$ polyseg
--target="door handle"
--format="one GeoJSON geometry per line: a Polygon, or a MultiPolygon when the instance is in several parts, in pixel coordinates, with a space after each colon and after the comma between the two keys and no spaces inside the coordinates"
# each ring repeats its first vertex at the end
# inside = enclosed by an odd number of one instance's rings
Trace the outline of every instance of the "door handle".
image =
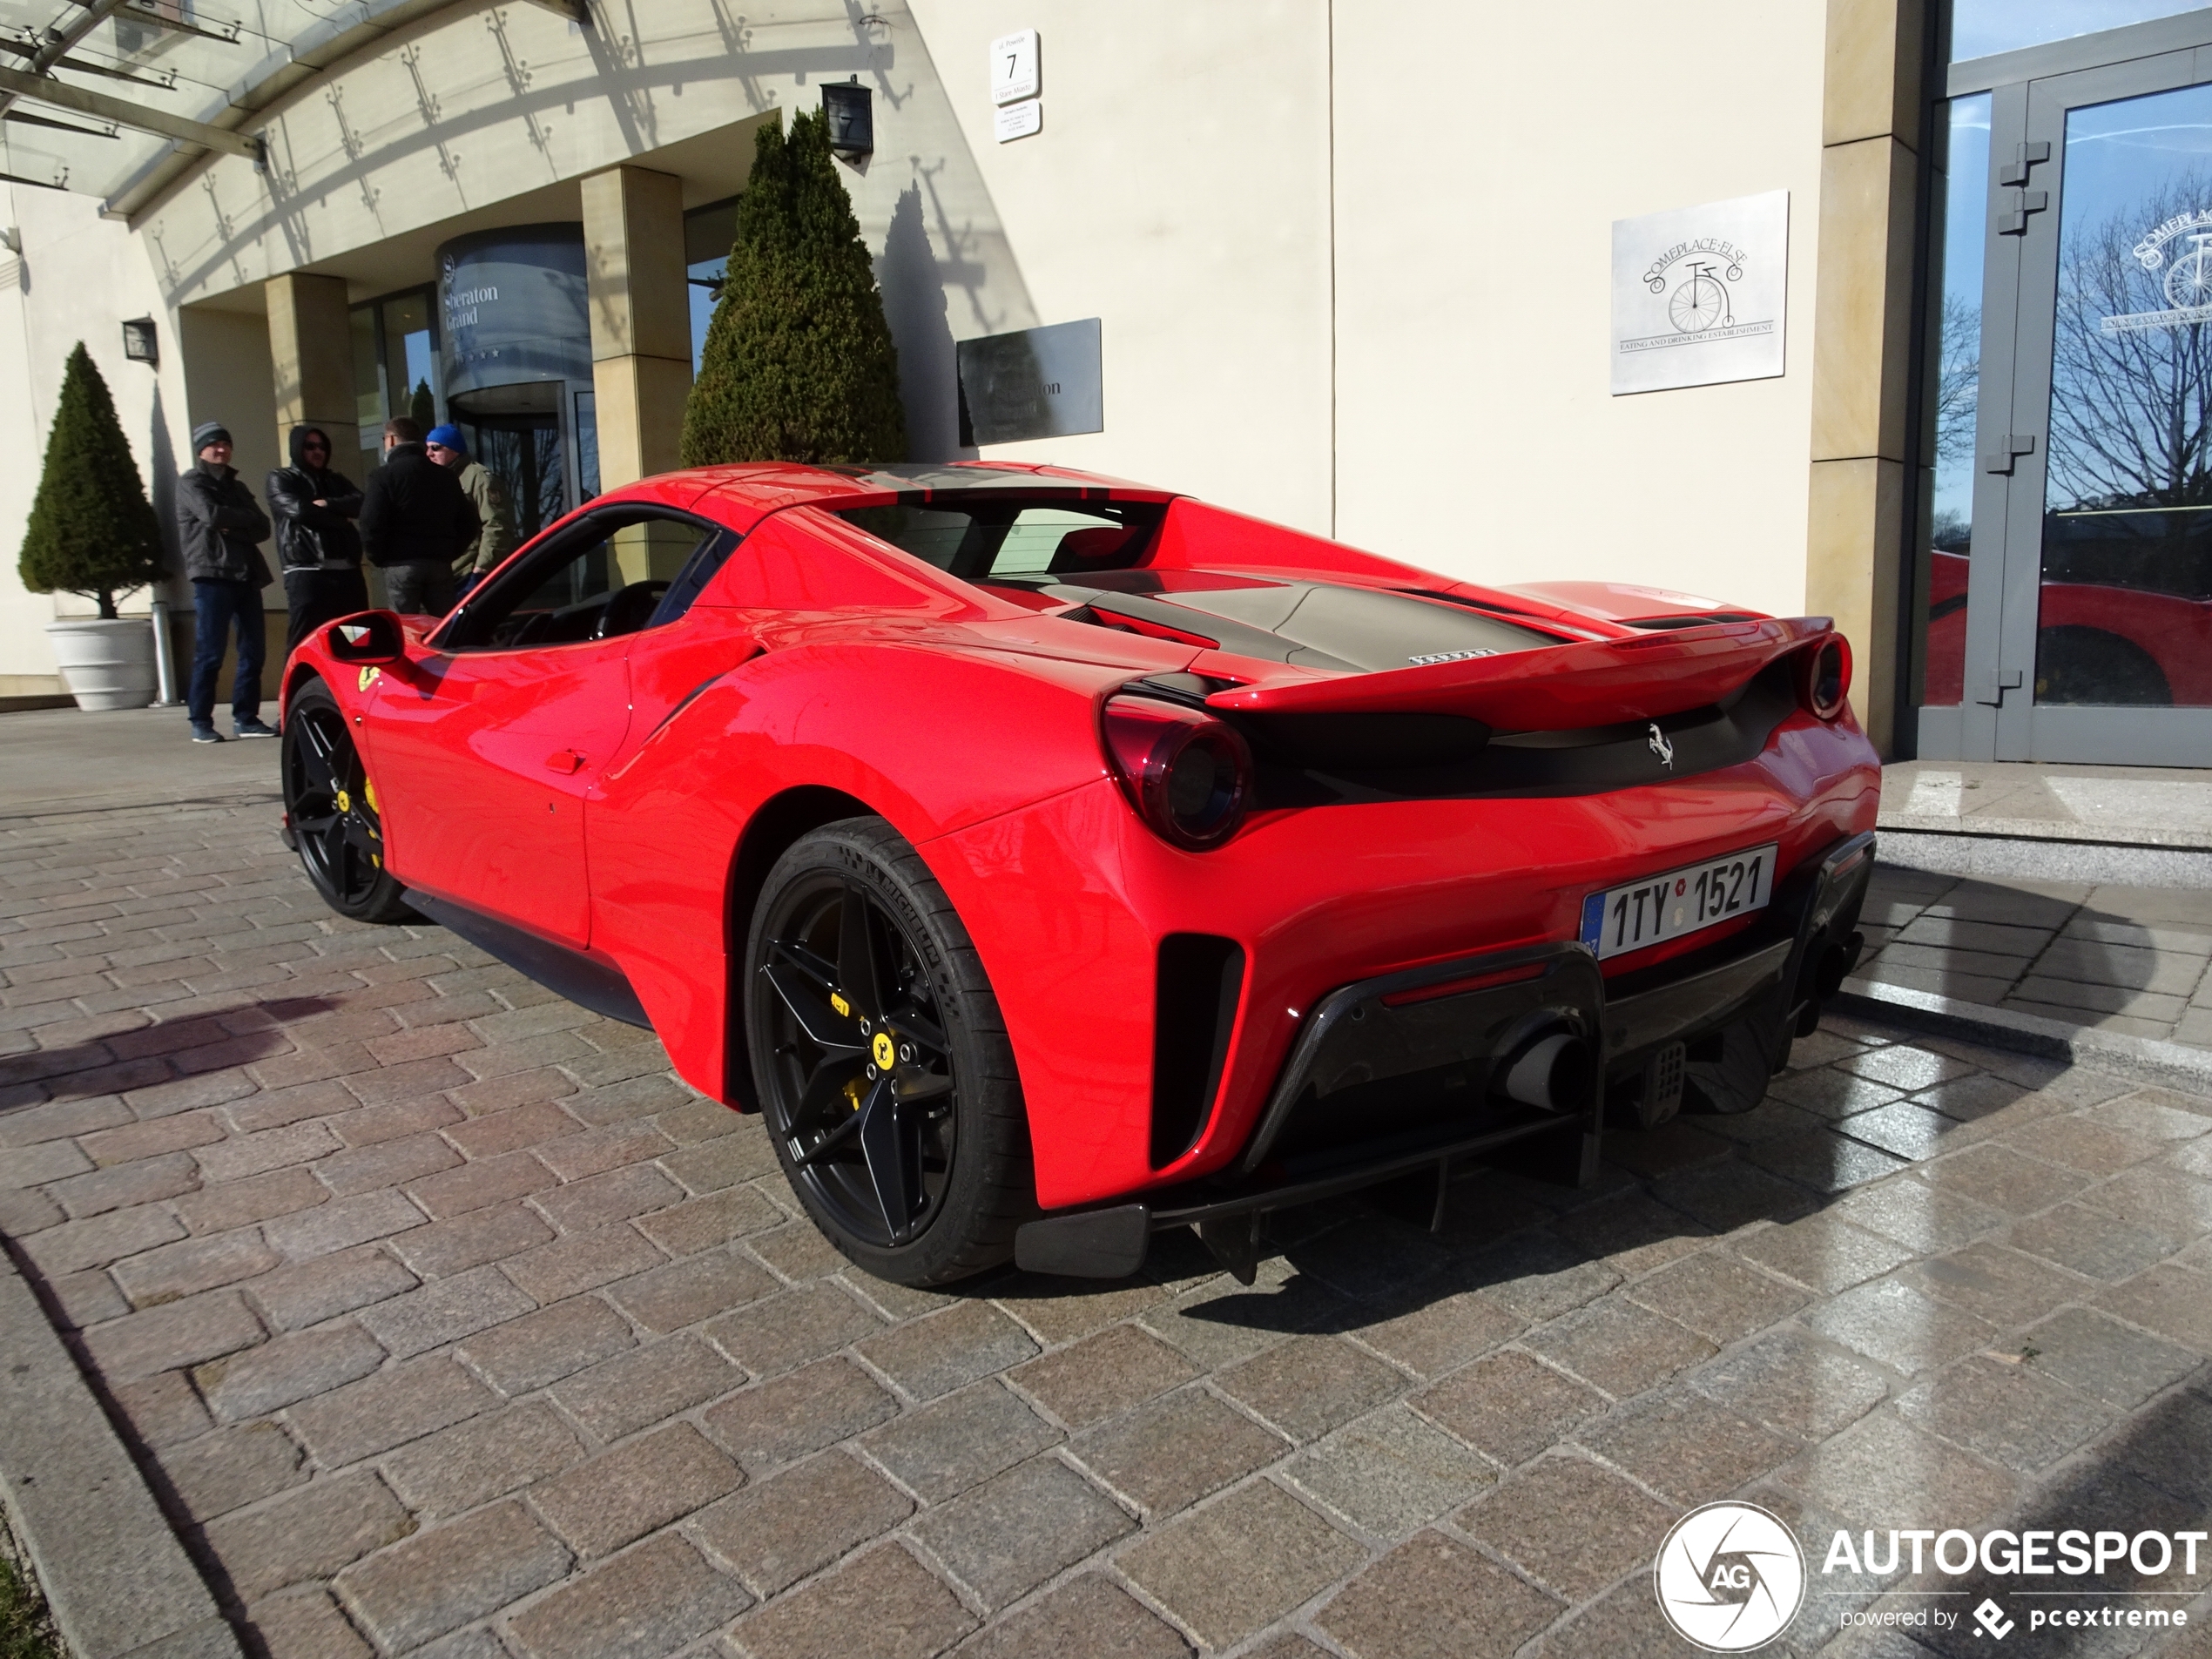
{"type": "Polygon", "coordinates": [[[567,774],[573,774],[583,765],[585,757],[575,750],[560,750],[549,754],[545,759],[545,765],[550,770],[567,774]]]}
{"type": "Polygon", "coordinates": [[[1975,701],[1986,705],[2002,707],[2005,691],[2022,688],[2024,679],[2023,671],[2014,670],[2004,671],[1981,683],[1975,694],[1975,701]]]}
{"type": "Polygon", "coordinates": [[[1998,441],[2000,447],[1983,457],[1986,472],[1994,475],[2010,475],[2013,471],[2015,461],[2020,457],[2035,453],[2036,440],[2033,435],[2006,435],[1998,441]]]}
{"type": "Polygon", "coordinates": [[[1999,233],[2004,235],[2022,235],[2026,233],[2029,215],[2048,210],[2048,193],[2044,191],[2013,190],[2011,193],[2010,210],[2000,212],[1996,220],[1999,233]]]}

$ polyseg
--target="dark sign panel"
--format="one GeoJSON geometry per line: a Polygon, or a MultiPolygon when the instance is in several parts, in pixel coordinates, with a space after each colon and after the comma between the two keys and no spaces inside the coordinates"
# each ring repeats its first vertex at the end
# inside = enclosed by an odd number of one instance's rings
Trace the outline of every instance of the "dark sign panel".
{"type": "Polygon", "coordinates": [[[1094,319],[958,341],[958,373],[973,443],[987,445],[1103,430],[1100,319],[1094,319]]]}
{"type": "Polygon", "coordinates": [[[579,225],[554,224],[507,228],[455,239],[439,249],[439,298],[442,316],[446,395],[450,398],[518,382],[590,379],[591,361],[583,232],[579,225]]]}

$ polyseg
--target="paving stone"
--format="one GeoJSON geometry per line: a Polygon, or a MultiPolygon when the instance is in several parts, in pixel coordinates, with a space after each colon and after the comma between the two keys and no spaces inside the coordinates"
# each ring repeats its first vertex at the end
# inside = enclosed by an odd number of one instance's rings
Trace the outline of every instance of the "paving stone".
{"type": "Polygon", "coordinates": [[[1622,1282],[1622,1271],[1608,1264],[1592,1260],[1562,1240],[1542,1234],[1524,1234],[1482,1253],[1459,1277],[1481,1289],[1490,1302],[1529,1323],[1553,1318],[1593,1302],[1622,1282]]]}
{"type": "MultiPolygon", "coordinates": [[[[1533,1650],[1546,1659],[1617,1659],[1617,1656],[1676,1654],[1685,1651],[1683,1641],[1667,1622],[1647,1577],[1637,1574],[1578,1612],[1572,1620],[1548,1633],[1533,1650]]],[[[1877,1659],[1851,1644],[1870,1634],[1901,1644],[1898,1652],[1880,1654],[1879,1659],[1926,1659],[1927,1651],[1894,1630],[1869,1632],[1856,1627],[1821,1649],[1823,1659],[1877,1659]]],[[[1800,1618],[1838,1619],[1845,1603],[1826,1601],[1800,1618]]]]}
{"type": "Polygon", "coordinates": [[[297,1330],[413,1289],[417,1282],[412,1274],[375,1246],[366,1246],[263,1274],[246,1287],[250,1299],[273,1330],[297,1330]]]}
{"type": "Polygon", "coordinates": [[[249,1600],[309,1579],[326,1578],[367,1554],[408,1535],[415,1527],[404,1508],[374,1474],[363,1474],[314,1480],[257,1507],[215,1520],[206,1527],[205,1538],[239,1593],[249,1600]]]}
{"type": "Polygon", "coordinates": [[[799,1283],[840,1271],[850,1264],[811,1223],[801,1221],[753,1236],[745,1242],[750,1252],[787,1282],[799,1283]]]}
{"type": "Polygon", "coordinates": [[[536,1155],[566,1184],[649,1159],[674,1150],[676,1144],[649,1121],[623,1120],[577,1135],[540,1144],[536,1155]]]}
{"type": "Polygon", "coordinates": [[[1728,1142],[1690,1119],[1678,1118],[1651,1130],[1623,1130],[1605,1136],[1605,1156],[1608,1163],[1647,1178],[1716,1162],[1730,1155],[1728,1142]]]}
{"type": "Polygon", "coordinates": [[[844,1659],[863,1651],[874,1659],[932,1659],[975,1627],[977,1621],[949,1590],[897,1543],[879,1547],[843,1568],[747,1614],[733,1629],[733,1639],[749,1659],[844,1659]]]}
{"type": "Polygon", "coordinates": [[[268,1221],[264,1227],[265,1237],[286,1258],[295,1261],[327,1255],[424,1225],[425,1215],[397,1191],[383,1191],[328,1203],[268,1221]]]}
{"type": "Polygon", "coordinates": [[[449,1276],[517,1255],[554,1238],[552,1229],[535,1212],[518,1202],[491,1205],[413,1230],[395,1238],[392,1248],[414,1271],[426,1278],[449,1276]]]}
{"type": "Polygon", "coordinates": [[[619,1224],[567,1236],[505,1259],[501,1271],[539,1303],[549,1303],[595,1289],[663,1262],[662,1253],[638,1232],[626,1224],[619,1224]]]}
{"type": "Polygon", "coordinates": [[[2062,1303],[2087,1298],[2096,1291],[2094,1284],[1993,1243],[1983,1241],[1946,1256],[1922,1261],[1903,1276],[1938,1299],[1961,1309],[2001,1329],[2039,1319],[2062,1303]]]}
{"type": "Polygon", "coordinates": [[[292,1214],[324,1204],[330,1196],[307,1169],[293,1168],[201,1190],[179,1198],[173,1207],[187,1229],[197,1234],[224,1231],[292,1214]]]}
{"type": "Polygon", "coordinates": [[[203,1238],[180,1240],[116,1263],[111,1270],[116,1282],[135,1307],[150,1306],[253,1278],[275,1265],[279,1258],[266,1245],[258,1231],[250,1229],[203,1238]]]}
{"type": "Polygon", "coordinates": [[[1932,1369],[1993,1341],[1999,1332],[1985,1321],[1935,1301],[1896,1277],[1858,1285],[1807,1312],[1804,1321],[1810,1328],[1907,1376],[1932,1369]]]}
{"type": "Polygon", "coordinates": [[[835,1444],[896,1413],[898,1402],[852,1362],[833,1358],[739,1392],[707,1410],[700,1420],[706,1431],[751,1472],[759,1473],[835,1444]]]}
{"type": "Polygon", "coordinates": [[[661,1159],[661,1166],[694,1195],[719,1191],[777,1171],[778,1165],[765,1131],[752,1122],[742,1122],[736,1131],[674,1152],[661,1159]]]}
{"type": "Polygon", "coordinates": [[[314,1173],[334,1192],[341,1197],[379,1189],[428,1176],[461,1163],[461,1154],[435,1133],[419,1133],[362,1146],[348,1148],[314,1163],[314,1173]]]}
{"type": "Polygon", "coordinates": [[[132,1304],[125,1298],[108,1272],[89,1269],[47,1280],[47,1288],[54,1298],[64,1328],[79,1330],[123,1316],[131,1311],[132,1304]]]}
{"type": "Polygon", "coordinates": [[[976,1379],[1005,1369],[1035,1352],[1036,1345],[1020,1326],[988,1304],[970,1301],[896,1328],[861,1343],[859,1352],[898,1386],[921,1400],[934,1399],[976,1379]]]}
{"type": "Polygon", "coordinates": [[[1619,1475],[1577,1458],[1555,1456],[1541,1458],[1470,1507],[1458,1519],[1463,1531],[1571,1602],[1591,1595],[1650,1554],[1677,1516],[1674,1510],[1650,1499],[1619,1475]]]}
{"type": "Polygon", "coordinates": [[[185,1231],[173,1216],[159,1207],[147,1205],[53,1226],[30,1235],[24,1244],[27,1255],[44,1271],[51,1277],[105,1264],[185,1237],[185,1231]]]}
{"type": "Polygon", "coordinates": [[[1662,1316],[1617,1297],[1573,1313],[1532,1332],[1523,1341],[1531,1351],[1618,1399],[1637,1394],[1714,1353],[1714,1345],[1662,1316]]]}
{"type": "Polygon", "coordinates": [[[759,1597],[769,1597],[821,1569],[903,1521],[914,1508],[910,1500],[856,1460],[834,1450],[806,1460],[764,1482],[737,1493],[702,1511],[691,1524],[691,1535],[759,1597]]]}
{"type": "Polygon", "coordinates": [[[1478,1292],[1460,1292],[1433,1301],[1423,1301],[1407,1311],[1356,1328],[1357,1339],[1396,1364],[1425,1379],[1447,1373],[1520,1334],[1530,1322],[1478,1292]]]}
{"type": "Polygon", "coordinates": [[[460,1110],[442,1096],[434,1096],[342,1111],[325,1120],[329,1127],[348,1148],[361,1148],[457,1124],[463,1119],[460,1110]]]}
{"type": "Polygon", "coordinates": [[[1728,1252],[1707,1251],[1657,1271],[1631,1286],[1625,1294],[1713,1343],[1724,1345],[1777,1322],[1802,1306],[1808,1298],[1803,1291],[1748,1266],[1728,1252]]]}
{"type": "Polygon", "coordinates": [[[390,1457],[383,1466],[387,1480],[415,1513],[429,1520],[457,1514],[581,1463],[588,1453],[572,1429],[544,1401],[529,1401],[465,1422],[419,1441],[390,1457]]]}
{"type": "Polygon", "coordinates": [[[358,1317],[395,1357],[404,1359],[466,1337],[531,1311],[533,1302],[494,1267],[486,1266],[432,1283],[364,1310],[358,1317]]]}
{"type": "Polygon", "coordinates": [[[211,1431],[214,1423],[183,1372],[168,1372],[134,1382],[109,1381],[109,1392],[123,1418],[143,1445],[156,1451],[211,1431]]]}
{"type": "Polygon", "coordinates": [[[911,1534],[988,1608],[1003,1608],[1056,1574],[1135,1529],[1135,1524],[1122,1509],[1066,1465],[1048,1455],[1026,1461],[921,1516],[911,1534]]]}
{"type": "Polygon", "coordinates": [[[1413,1398],[1413,1407],[1485,1454],[1508,1467],[1523,1462],[1607,1407],[1603,1395],[1521,1352],[1508,1351],[1479,1361],[1413,1398]]]}
{"type": "Polygon", "coordinates": [[[2194,1178],[2177,1168],[2148,1165],[2134,1168],[2082,1193],[2081,1201],[2094,1209],[2182,1237],[2202,1237],[2212,1231],[2212,1182],[2194,1178]]]}
{"type": "Polygon", "coordinates": [[[595,1438],[610,1441],[733,1390],[745,1382],[745,1375],[695,1336],[683,1334],[609,1359],[562,1384],[554,1393],[559,1403],[595,1438]]]}
{"type": "Polygon", "coordinates": [[[282,1592],[251,1605],[246,1619],[273,1659],[368,1659],[374,1650],[358,1635],[327,1593],[319,1587],[307,1587],[282,1592]]]}
{"type": "Polygon", "coordinates": [[[2007,1512],[2015,1500],[2015,1482],[1984,1463],[1909,1426],[1891,1412],[1874,1412],[1802,1454],[1777,1474],[1782,1483],[1861,1526],[1886,1526],[1893,1516],[1920,1513],[1932,1494],[1942,1494],[1944,1521],[1968,1528],[2007,1512]]]}
{"type": "Polygon", "coordinates": [[[1420,1534],[1362,1572],[1316,1615],[1313,1622],[1352,1654],[1405,1656],[1405,1659],[1446,1659],[1446,1656],[1509,1654],[1558,1615],[1561,1605],[1458,1541],[1433,1530],[1420,1534]]]}
{"type": "Polygon", "coordinates": [[[882,1321],[835,1284],[805,1286],[761,1301],[708,1323],[700,1333],[755,1376],[778,1375],[882,1330],[882,1321]]]}
{"type": "Polygon", "coordinates": [[[1822,1220],[1846,1221],[1903,1244],[1910,1252],[1930,1252],[1956,1248],[2004,1225],[2009,1218],[2003,1211],[1907,1174],[1871,1184],[1846,1194],[1824,1212],[1822,1220]]]}
{"type": "Polygon", "coordinates": [[[1061,1440],[1060,1432],[1037,1416],[996,1380],[988,1380],[908,1413],[862,1438],[861,1446],[905,1486],[931,1502],[942,1502],[1061,1440]]]}
{"type": "Polygon", "coordinates": [[[1214,1648],[1225,1648],[1264,1628],[1354,1569],[1366,1554],[1362,1548],[1279,1487],[1263,1480],[1146,1536],[1121,1553],[1117,1562],[1128,1578],[1214,1648]]]}
{"type": "Polygon", "coordinates": [[[575,1232],[674,1205],[685,1196],[682,1189],[651,1165],[633,1165],[542,1192],[537,1200],[539,1208],[563,1233],[575,1232]]]}
{"type": "Polygon", "coordinates": [[[308,1480],[300,1449],[276,1423],[261,1423],[241,1427],[221,1429],[161,1449],[158,1467],[189,1514],[202,1521],[221,1515],[308,1480]]]}
{"type": "Polygon", "coordinates": [[[1082,1655],[1084,1659],[1183,1659],[1192,1651],[1179,1634],[1117,1587],[1096,1575],[1085,1575],[1061,1586],[980,1632],[959,1649],[960,1659],[1027,1659],[1042,1654],[1082,1655]]]}
{"type": "MultiPolygon", "coordinates": [[[[637,1228],[672,1256],[686,1256],[783,1224],[786,1213],[750,1187],[740,1187],[696,1199],[638,1219],[637,1228]]],[[[726,1113],[727,1109],[717,1106],[713,1109],[726,1113]]]]}
{"type": "Polygon", "coordinates": [[[1629,1416],[1602,1422],[1582,1435],[1590,1448],[1645,1486],[1686,1507],[1728,1494],[1770,1473],[1798,1452],[1798,1442],[1777,1434],[1708,1399],[1685,1393],[1669,1394],[1629,1416]]]}
{"type": "Polygon", "coordinates": [[[718,1499],[744,1483],[745,1478],[739,1467],[688,1423],[679,1422],[603,1453],[579,1467],[536,1485],[530,1496],[537,1513],[584,1560],[605,1554],[718,1499]]]}
{"type": "Polygon", "coordinates": [[[1912,1423],[1982,1456],[2027,1475],[2037,1473],[2103,1430],[2113,1420],[2112,1412],[2091,1397],[2056,1381],[2016,1357],[2009,1362],[1977,1355],[1901,1396],[1897,1409],[1912,1423]]]}
{"type": "Polygon", "coordinates": [[[1306,1494],[1361,1531],[1385,1539],[1403,1536],[1467,1501],[1496,1479],[1494,1467],[1399,1402],[1359,1420],[1290,1460],[1283,1476],[1306,1494]]]}
{"type": "Polygon", "coordinates": [[[0,1234],[21,1239],[58,1223],[63,1219],[63,1211],[40,1191],[0,1188],[0,1234]]]}
{"type": "Polygon", "coordinates": [[[105,1375],[127,1380],[198,1364],[260,1343],[265,1335],[260,1323],[235,1291],[225,1290],[193,1296],[107,1321],[84,1331],[83,1340],[91,1359],[105,1375]]]}
{"type": "Polygon", "coordinates": [[[195,1377],[202,1395],[219,1419],[233,1423],[265,1414],[363,1378],[379,1368],[387,1358],[384,1349],[358,1325],[349,1320],[283,1336],[199,1367],[195,1377]]]}
{"type": "Polygon", "coordinates": [[[644,1328],[658,1333],[678,1330],[733,1308],[752,1303],[780,1288],[776,1279],[737,1250],[724,1248],[676,1262],[613,1285],[608,1294],[644,1328]]]}
{"type": "Polygon", "coordinates": [[[1832,1122],[1891,1104],[1905,1096],[1905,1091],[1878,1080],[1861,1076],[1843,1069],[1824,1069],[1785,1074],[1772,1080],[1768,1091],[1772,1098],[1794,1105],[1832,1122]]]}
{"type": "Polygon", "coordinates": [[[568,1550],[536,1522],[519,1503],[509,1501],[426,1532],[345,1571],[337,1581],[340,1595],[381,1645],[391,1652],[410,1649],[471,1622],[565,1575],[572,1561],[568,1550]]]}
{"type": "Polygon", "coordinates": [[[510,1396],[545,1386],[612,1354],[636,1345],[629,1323],[602,1300],[580,1297],[499,1325],[466,1339],[456,1353],[495,1386],[510,1396]]]}
{"type": "Polygon", "coordinates": [[[590,1571],[583,1578],[551,1594],[514,1620],[509,1629],[534,1659],[656,1659],[725,1624],[752,1604],[752,1599],[736,1582],[702,1560],[698,1551],[678,1536],[658,1538],[590,1571]]]}
{"type": "Polygon", "coordinates": [[[2188,1350],[2124,1325],[2107,1315],[2087,1308],[2068,1308],[2025,1332],[2021,1357],[2036,1370],[2117,1407],[2131,1410],[2199,1367],[2201,1358],[2188,1350]]]}
{"type": "Polygon", "coordinates": [[[528,1151],[516,1151],[466,1163],[411,1183],[406,1190],[408,1197],[434,1219],[442,1219],[541,1192],[557,1184],[556,1177],[528,1151]]]}
{"type": "Polygon", "coordinates": [[[2186,1345],[2200,1353],[2212,1353],[2212,1275],[2171,1264],[2156,1267],[2123,1284],[2101,1291],[2094,1299],[2098,1306],[2161,1338],[2186,1345]]]}
{"type": "Polygon", "coordinates": [[[1157,1396],[1199,1374],[1197,1368],[1182,1354],[1136,1325],[1121,1325],[1015,1368],[1008,1376],[1069,1428],[1082,1428],[1157,1396]]]}
{"type": "Polygon", "coordinates": [[[2175,1252],[2182,1241],[2170,1234],[2148,1229],[2078,1204],[2067,1204],[2010,1227],[2004,1240],[2013,1248],[2087,1277],[2107,1282],[2130,1278],[2175,1252]]]}
{"type": "Polygon", "coordinates": [[[340,1149],[335,1137],[319,1122],[308,1121],[203,1146],[192,1152],[206,1181],[210,1184],[239,1179],[289,1165],[307,1163],[340,1149]]]}
{"type": "Polygon", "coordinates": [[[534,1146],[557,1137],[582,1133],[583,1126],[558,1103],[546,1100],[455,1123],[447,1138],[469,1159],[481,1159],[534,1146]]]}
{"type": "Polygon", "coordinates": [[[1079,1460],[1109,1487],[1157,1519],[1174,1513],[1278,1459],[1291,1448],[1289,1440],[1251,1420],[1204,1391],[1191,1387],[1078,1436],[1070,1447],[1079,1460]]]}
{"type": "Polygon", "coordinates": [[[325,1467],[340,1467],[381,1453],[475,1414],[498,1403],[496,1396],[451,1359],[436,1356],[399,1366],[293,1407],[289,1418],[294,1428],[325,1467]]]}
{"type": "Polygon", "coordinates": [[[1957,1192],[2016,1217],[2030,1215],[2072,1197],[2087,1184],[2084,1177],[2027,1157],[2004,1146],[1983,1144],[1920,1166],[1924,1177],[1943,1189],[1957,1192]]]}
{"type": "Polygon", "coordinates": [[[1771,1333],[1705,1367],[1690,1380],[1696,1390],[1782,1433],[1811,1439],[1831,1434],[1864,1415],[1886,1396],[1888,1386],[1881,1373],[1844,1349],[1793,1329],[1771,1333]]]}
{"type": "Polygon", "coordinates": [[[1842,1126],[1842,1132],[1853,1139],[1862,1141],[1908,1162],[1934,1156],[1941,1148],[1946,1136],[1958,1130],[1958,1123],[1929,1107],[1907,1099],[1851,1116],[1842,1126]]]}
{"type": "Polygon", "coordinates": [[[1345,1342],[1330,1338],[1300,1336],[1217,1376],[1217,1388],[1294,1440],[1311,1440],[1392,1398],[1406,1386],[1401,1375],[1345,1342]]]}
{"type": "MultiPolygon", "coordinates": [[[[1640,1191],[1622,1192],[1571,1211],[1554,1224],[1557,1233],[1589,1256],[1602,1258],[1622,1274],[1643,1273],[1700,1248],[1708,1235],[1706,1230],[1640,1191]]],[[[1729,1120],[1713,1119],[1710,1125],[1716,1129],[1729,1120]]]]}
{"type": "MultiPolygon", "coordinates": [[[[222,1138],[226,1130],[213,1111],[193,1112],[144,1123],[132,1121],[127,1109],[111,1096],[95,1100],[62,1103],[39,1110],[45,1112],[70,1111],[83,1125],[62,1131],[78,1136],[79,1148],[98,1165],[104,1167],[183,1151],[222,1138]],[[123,1125],[85,1133],[99,1122],[123,1125]]],[[[17,1113],[5,1119],[5,1130],[19,1135],[32,1128],[32,1113],[17,1113]]]]}
{"type": "Polygon", "coordinates": [[[0,1179],[7,1179],[48,1163],[71,1162],[87,1170],[58,1180],[41,1175],[45,1191],[72,1217],[93,1216],[127,1206],[154,1204],[196,1189],[200,1180],[192,1153],[180,1152],[92,1170],[67,1142],[15,1151],[7,1160],[0,1179]]]}
{"type": "Polygon", "coordinates": [[[1725,1163],[1669,1175],[1653,1184],[1654,1196],[1716,1232],[1727,1232],[1758,1221],[1789,1222],[1811,1212],[1815,1201],[1801,1186],[1732,1158],[1725,1163]]]}

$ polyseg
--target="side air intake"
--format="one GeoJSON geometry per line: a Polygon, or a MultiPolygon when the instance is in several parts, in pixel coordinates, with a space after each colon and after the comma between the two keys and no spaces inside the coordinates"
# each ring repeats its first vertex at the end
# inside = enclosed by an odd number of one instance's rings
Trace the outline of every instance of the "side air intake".
{"type": "Polygon", "coordinates": [[[1156,998],[1154,1074],[1150,1153],[1152,1168],[1163,1168],[1186,1152],[1199,1138],[1218,1090],[1244,973],[1244,952],[1234,940],[1200,934],[1175,934],[1162,940],[1158,951],[1156,998]]]}

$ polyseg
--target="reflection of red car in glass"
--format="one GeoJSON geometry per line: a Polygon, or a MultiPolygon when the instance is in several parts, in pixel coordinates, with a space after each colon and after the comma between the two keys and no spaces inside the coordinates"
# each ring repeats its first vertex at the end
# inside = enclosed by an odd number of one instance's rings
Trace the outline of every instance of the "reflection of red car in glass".
{"type": "Polygon", "coordinates": [[[1550,1148],[1569,1179],[1589,1172],[1606,1109],[1657,1123],[1681,1104],[1744,1110],[1853,960],[1878,791],[1877,759],[1844,703],[1849,652],[1821,620],[1776,620],[1629,587],[1486,590],[1167,494],[1052,469],[978,465],[873,471],[754,466],[678,473],[610,492],[524,547],[442,622],[368,612],[309,638],[284,673],[287,834],[331,904],[369,921],[427,914],[577,1001],[652,1028],[684,1076],[713,1096],[764,1112],[792,1185],[826,1234],[872,1271],[915,1283],[958,1278],[1013,1254],[1033,1268],[1109,1275],[1135,1270],[1152,1231],[1187,1224],[1247,1274],[1264,1211],[1391,1177],[1446,1179],[1454,1161],[1550,1148]]]}
{"type": "MultiPolygon", "coordinates": [[[[2045,580],[2040,589],[2035,699],[2040,703],[2128,705],[2212,705],[2212,600],[2107,583],[2045,580]]],[[[1924,701],[1930,707],[1955,706],[1963,701],[1969,558],[1962,553],[1937,550],[1932,554],[1924,701]]]]}

